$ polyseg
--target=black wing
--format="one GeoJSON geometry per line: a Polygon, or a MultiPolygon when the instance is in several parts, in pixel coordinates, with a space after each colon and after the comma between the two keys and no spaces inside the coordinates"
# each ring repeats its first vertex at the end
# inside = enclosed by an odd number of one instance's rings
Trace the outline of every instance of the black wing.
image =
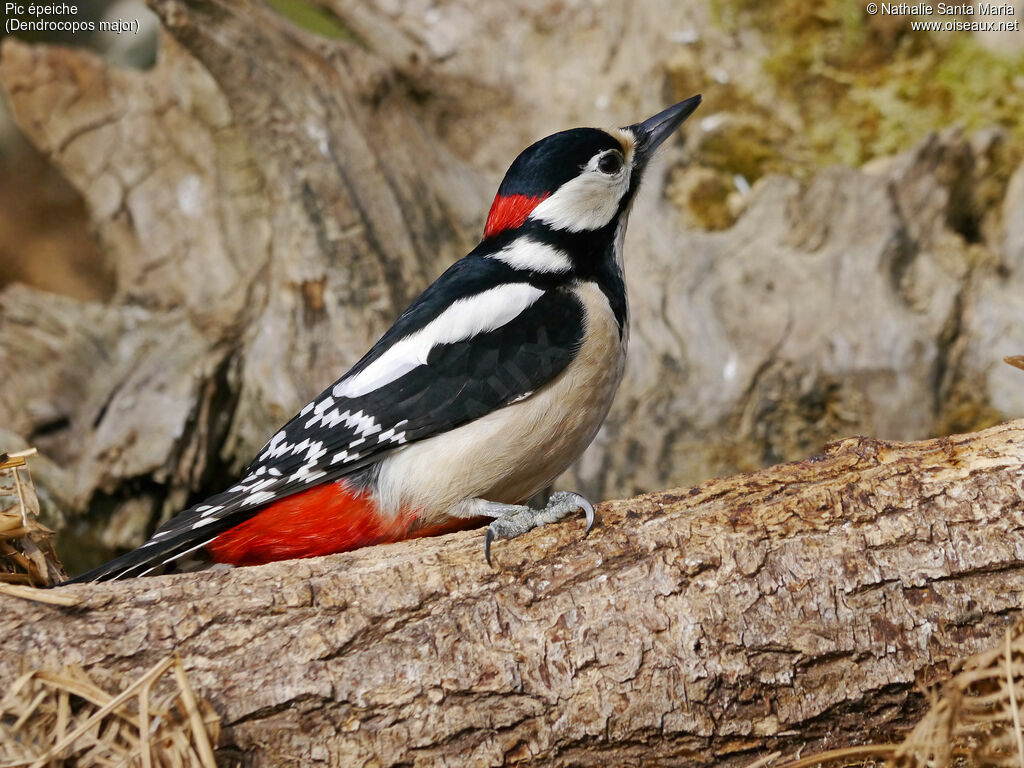
{"type": "Polygon", "coordinates": [[[430,307],[439,285],[445,287],[440,279],[410,308],[361,362],[302,410],[267,443],[236,486],[180,513],[160,528],[144,546],[71,581],[91,581],[137,575],[209,543],[221,533],[247,519],[271,503],[316,485],[340,479],[378,460],[399,447],[460,426],[529,395],[557,376],[573,360],[582,342],[585,325],[584,310],[578,298],[565,287],[550,288],[514,318],[499,327],[459,341],[434,345],[425,361],[382,386],[355,397],[339,396],[338,387],[368,366],[394,343],[439,314],[430,307]]]}

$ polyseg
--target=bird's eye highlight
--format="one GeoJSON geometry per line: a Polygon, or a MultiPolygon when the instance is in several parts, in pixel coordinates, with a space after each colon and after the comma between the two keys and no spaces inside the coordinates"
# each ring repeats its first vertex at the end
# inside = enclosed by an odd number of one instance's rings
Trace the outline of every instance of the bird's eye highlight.
{"type": "Polygon", "coordinates": [[[615,152],[609,152],[600,158],[597,165],[598,169],[603,173],[611,175],[620,171],[623,165],[623,161],[620,155],[615,152]]]}

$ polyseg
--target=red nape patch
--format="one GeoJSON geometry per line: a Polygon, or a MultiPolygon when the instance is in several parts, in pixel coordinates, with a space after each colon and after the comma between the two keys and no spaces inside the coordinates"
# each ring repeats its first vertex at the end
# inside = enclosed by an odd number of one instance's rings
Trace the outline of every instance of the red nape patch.
{"type": "Polygon", "coordinates": [[[248,520],[228,530],[209,543],[206,547],[216,562],[238,565],[254,565],[289,559],[313,557],[348,551],[370,545],[397,541],[467,528],[479,524],[480,519],[454,519],[448,523],[427,528],[417,526],[417,513],[408,513],[389,519],[380,515],[369,493],[353,491],[344,480],[317,486],[275,502],[248,520]]]}
{"type": "Polygon", "coordinates": [[[517,195],[503,196],[499,194],[494,199],[485,225],[484,236],[486,238],[503,231],[520,227],[535,207],[550,195],[546,194],[539,196],[517,195]]]}

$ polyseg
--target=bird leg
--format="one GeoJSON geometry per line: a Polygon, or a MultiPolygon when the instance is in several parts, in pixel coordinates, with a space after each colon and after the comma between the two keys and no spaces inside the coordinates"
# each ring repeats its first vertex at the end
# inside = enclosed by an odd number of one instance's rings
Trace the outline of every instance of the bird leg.
{"type": "Polygon", "coordinates": [[[585,535],[589,533],[594,523],[594,507],[589,501],[577,493],[561,491],[553,494],[543,508],[534,508],[524,505],[516,505],[479,501],[474,506],[475,513],[496,518],[488,526],[485,536],[485,560],[491,565],[490,552],[491,542],[495,539],[513,539],[539,526],[558,521],[576,510],[584,510],[587,522],[585,535]]]}

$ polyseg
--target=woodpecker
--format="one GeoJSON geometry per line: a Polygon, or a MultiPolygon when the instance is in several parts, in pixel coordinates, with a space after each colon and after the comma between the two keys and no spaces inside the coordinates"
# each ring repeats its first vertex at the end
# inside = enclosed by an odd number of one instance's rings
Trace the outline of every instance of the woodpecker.
{"type": "Polygon", "coordinates": [[[590,531],[594,507],[578,493],[558,492],[539,510],[523,505],[573,463],[591,442],[608,412],[623,373],[628,336],[628,312],[622,253],[628,214],[645,169],[657,149],[701,103],[699,94],[642,122],[618,129],[575,128],[550,135],[525,149],[510,166],[491,205],[481,243],[428,287],[359,362],[306,406],[269,440],[235,485],[174,516],[137,549],[70,581],[83,582],[140,576],[200,548],[218,562],[245,565],[328,554],[473,526],[490,519],[483,541],[488,564],[492,539],[508,539],[582,509],[590,531]]]}

